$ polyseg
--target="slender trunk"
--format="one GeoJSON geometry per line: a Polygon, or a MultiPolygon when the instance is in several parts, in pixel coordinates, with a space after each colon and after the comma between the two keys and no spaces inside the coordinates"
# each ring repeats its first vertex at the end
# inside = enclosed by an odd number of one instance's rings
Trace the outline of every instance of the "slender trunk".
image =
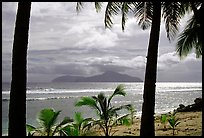
{"type": "Polygon", "coordinates": [[[155,136],[154,121],[154,117],[155,97],[155,89],[157,66],[157,58],[158,48],[159,38],[160,28],[161,6],[160,2],[155,1],[154,3],[153,1],[153,10],[152,25],[150,35],[149,45],[147,57],[146,71],[145,78],[144,87],[143,102],[142,109],[141,124],[140,135],[143,136],[155,136]]]}
{"type": "Polygon", "coordinates": [[[105,130],[106,128],[105,136],[109,136],[108,127],[108,121],[105,121],[105,130]]]}
{"type": "Polygon", "coordinates": [[[16,19],[16,23],[15,30],[13,47],[12,66],[12,74],[11,89],[10,94],[9,113],[9,126],[8,135],[11,136],[26,136],[26,84],[27,78],[26,74],[27,54],[28,37],[29,25],[31,2],[19,2],[18,5],[18,9],[16,19]]]}

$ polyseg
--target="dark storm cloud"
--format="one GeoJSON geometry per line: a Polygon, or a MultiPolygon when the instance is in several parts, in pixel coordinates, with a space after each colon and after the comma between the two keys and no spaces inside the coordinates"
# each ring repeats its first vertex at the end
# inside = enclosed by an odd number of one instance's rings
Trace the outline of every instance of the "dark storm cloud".
{"type": "Polygon", "coordinates": [[[176,81],[191,82],[193,81],[198,82],[202,82],[202,64],[199,63],[201,62],[195,61],[197,62],[187,61],[186,62],[179,64],[177,64],[169,69],[168,69],[161,71],[158,72],[158,80],[161,81],[176,81]]]}
{"type": "Polygon", "coordinates": [[[122,66],[117,65],[105,64],[92,64],[89,66],[96,68],[99,72],[100,70],[100,74],[101,73],[108,71],[122,72],[126,72],[125,71],[133,68],[122,66]]]}

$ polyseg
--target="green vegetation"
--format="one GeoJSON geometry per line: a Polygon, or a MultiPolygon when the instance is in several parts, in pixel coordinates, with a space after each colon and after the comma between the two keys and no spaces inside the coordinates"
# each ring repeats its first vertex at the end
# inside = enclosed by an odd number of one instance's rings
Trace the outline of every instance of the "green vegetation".
{"type": "Polygon", "coordinates": [[[116,131],[113,132],[112,129],[114,126],[121,125],[130,125],[134,122],[133,121],[134,114],[136,111],[131,104],[123,105],[122,105],[118,107],[112,106],[111,101],[114,96],[118,95],[125,96],[126,94],[124,90],[124,86],[119,84],[111,96],[107,97],[102,93],[98,94],[98,96],[86,97],[81,97],[81,99],[74,105],[77,106],[85,106],[83,105],[89,106],[95,110],[99,119],[87,118],[83,118],[81,113],[79,112],[75,112],[74,117],[74,119],[68,118],[70,117],[65,117],[60,123],[56,123],[59,115],[61,111],[56,111],[53,109],[49,109],[51,108],[41,110],[37,117],[37,120],[40,126],[38,127],[33,126],[29,124],[26,124],[27,131],[27,135],[30,136],[35,136],[33,135],[42,136],[84,136],[97,135],[96,132],[92,132],[90,128],[99,126],[99,128],[103,130],[101,131],[107,136],[113,135],[116,131]],[[122,110],[123,109],[124,109],[130,112],[130,113],[123,115],[119,115],[118,111],[122,110]]]}
{"type": "Polygon", "coordinates": [[[175,127],[181,122],[177,121],[180,119],[176,118],[175,114],[177,113],[175,110],[174,112],[170,114],[168,121],[173,131],[173,137],[175,133],[175,127]]]}
{"type": "Polygon", "coordinates": [[[187,22],[187,24],[182,32],[179,34],[178,39],[176,46],[176,51],[179,55],[181,59],[182,59],[188,55],[192,50],[193,49],[195,49],[196,57],[199,58],[202,56],[202,34],[201,19],[202,2],[187,2],[186,4],[186,8],[188,12],[189,12],[193,11],[193,15],[191,17],[187,22]]]}
{"type": "Polygon", "coordinates": [[[167,114],[162,114],[160,119],[162,124],[164,125],[164,130],[167,130],[166,126],[167,120],[167,114]]]}
{"type": "Polygon", "coordinates": [[[30,136],[38,135],[43,136],[74,136],[87,135],[89,132],[90,134],[89,129],[91,125],[90,121],[92,121],[92,118],[83,118],[80,112],[76,112],[74,116],[74,119],[68,118],[70,117],[65,117],[61,123],[56,124],[56,121],[61,111],[54,111],[54,109],[48,109],[50,108],[41,110],[39,114],[38,115],[37,120],[40,126],[38,127],[33,126],[29,124],[26,125],[27,129],[27,135],[30,136]]]}
{"type": "Polygon", "coordinates": [[[180,120],[176,118],[176,113],[178,112],[174,111],[169,114],[162,114],[160,118],[161,123],[164,125],[164,129],[162,130],[167,130],[166,123],[167,125],[167,121],[168,122],[173,131],[173,135],[175,135],[175,130],[176,126],[181,122],[177,121],[180,120]]]}
{"type": "Polygon", "coordinates": [[[103,93],[98,94],[98,96],[86,97],[81,97],[81,99],[74,105],[77,106],[88,106],[95,110],[96,111],[96,115],[100,118],[93,121],[93,126],[99,126],[99,128],[101,128],[105,136],[109,136],[114,134],[116,132],[112,132],[112,127],[118,125],[118,121],[119,122],[123,125],[130,125],[130,119],[127,117],[131,114],[127,114],[120,116],[119,117],[118,111],[122,110],[123,109],[127,109],[127,110],[131,109],[132,104],[122,105],[118,107],[112,106],[111,101],[113,97],[117,95],[121,96],[125,96],[126,94],[124,90],[124,86],[123,85],[119,85],[115,90],[111,96],[107,97],[103,93]]]}
{"type": "Polygon", "coordinates": [[[57,118],[61,111],[54,111],[54,109],[42,109],[38,115],[37,120],[40,126],[39,127],[31,126],[33,125],[26,124],[28,135],[29,136],[33,136],[35,134],[42,136],[53,136],[59,134],[59,135],[63,135],[66,124],[73,121],[73,120],[68,117],[65,117],[61,123],[56,124],[57,118]]]}
{"type": "MultiPolygon", "coordinates": [[[[142,109],[141,123],[140,136],[155,136],[154,116],[155,100],[155,94],[157,71],[158,49],[159,39],[160,35],[160,31],[161,19],[163,19],[165,23],[165,27],[167,35],[167,37],[170,41],[176,38],[177,34],[179,31],[180,20],[190,11],[193,11],[195,15],[187,26],[184,30],[180,35],[177,45],[177,52],[181,57],[186,55],[190,52],[193,47],[195,48],[197,57],[200,57],[202,54],[202,38],[201,40],[202,32],[202,26],[201,22],[202,16],[201,11],[203,7],[201,2],[163,2],[156,1],[152,2],[108,2],[105,9],[105,16],[104,22],[106,28],[111,28],[113,24],[112,18],[117,15],[122,15],[121,22],[122,26],[122,30],[124,31],[126,22],[128,18],[128,13],[134,14],[138,22],[138,24],[143,30],[151,28],[150,33],[148,49],[145,75],[144,86],[143,102],[142,109]]],[[[95,2],[95,7],[97,12],[101,10],[102,3],[95,2]]],[[[76,9],[78,12],[83,7],[83,3],[78,1],[76,9]]]]}
{"type": "Polygon", "coordinates": [[[74,122],[72,122],[72,123],[68,125],[67,129],[66,133],[67,131],[67,135],[74,136],[81,136],[85,135],[90,134],[90,131],[89,130],[91,126],[91,123],[93,119],[91,118],[83,118],[81,113],[80,112],[76,112],[74,116],[74,122]]]}
{"type": "Polygon", "coordinates": [[[131,105],[128,107],[128,110],[130,111],[131,121],[131,125],[132,123],[133,125],[134,115],[137,111],[134,107],[135,106],[131,105]]]}

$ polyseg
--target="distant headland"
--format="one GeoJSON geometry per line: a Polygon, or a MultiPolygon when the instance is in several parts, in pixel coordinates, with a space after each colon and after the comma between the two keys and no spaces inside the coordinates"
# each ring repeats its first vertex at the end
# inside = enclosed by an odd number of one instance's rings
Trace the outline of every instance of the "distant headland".
{"type": "Polygon", "coordinates": [[[75,76],[67,75],[58,77],[52,80],[52,82],[143,82],[143,80],[137,77],[133,77],[126,74],[122,74],[115,72],[111,71],[107,71],[102,74],[89,77],[75,76]]]}

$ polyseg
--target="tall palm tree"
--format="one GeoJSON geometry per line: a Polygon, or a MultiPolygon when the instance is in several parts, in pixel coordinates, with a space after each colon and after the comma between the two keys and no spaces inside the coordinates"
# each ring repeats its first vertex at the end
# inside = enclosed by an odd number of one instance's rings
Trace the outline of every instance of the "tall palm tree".
{"type": "MultiPolygon", "coordinates": [[[[155,93],[157,70],[157,61],[158,47],[160,30],[161,16],[162,15],[164,19],[165,23],[165,27],[167,32],[167,36],[169,40],[173,39],[178,31],[178,27],[180,19],[181,19],[185,12],[184,8],[184,4],[180,2],[163,2],[155,1],[153,2],[108,2],[105,12],[105,26],[109,28],[113,25],[112,19],[111,19],[113,15],[117,15],[121,10],[122,18],[122,28],[124,31],[125,22],[127,19],[127,13],[130,11],[134,11],[136,17],[139,21],[138,24],[144,29],[148,29],[151,25],[151,29],[148,50],[145,76],[144,87],[143,101],[142,110],[141,124],[140,135],[143,136],[155,136],[154,121],[154,117],[155,97],[155,93]]],[[[83,5],[80,2],[77,6],[83,5]]]]}
{"type": "Polygon", "coordinates": [[[181,59],[185,57],[190,53],[193,48],[195,48],[196,57],[198,58],[201,57],[202,53],[202,26],[201,22],[202,18],[201,15],[202,17],[201,11],[203,7],[203,4],[200,2],[190,2],[186,4],[187,11],[193,11],[193,15],[192,16],[188,21],[188,23],[183,31],[179,36],[178,42],[177,42],[176,46],[176,50],[179,55],[181,58],[181,59]]]}
{"type": "Polygon", "coordinates": [[[27,73],[26,67],[27,61],[27,49],[28,41],[29,23],[31,6],[31,2],[18,2],[18,7],[16,19],[15,31],[14,38],[13,46],[12,67],[12,74],[11,89],[10,93],[9,112],[9,126],[8,135],[11,136],[26,136],[26,85],[27,77],[26,73],[27,73]]]}

